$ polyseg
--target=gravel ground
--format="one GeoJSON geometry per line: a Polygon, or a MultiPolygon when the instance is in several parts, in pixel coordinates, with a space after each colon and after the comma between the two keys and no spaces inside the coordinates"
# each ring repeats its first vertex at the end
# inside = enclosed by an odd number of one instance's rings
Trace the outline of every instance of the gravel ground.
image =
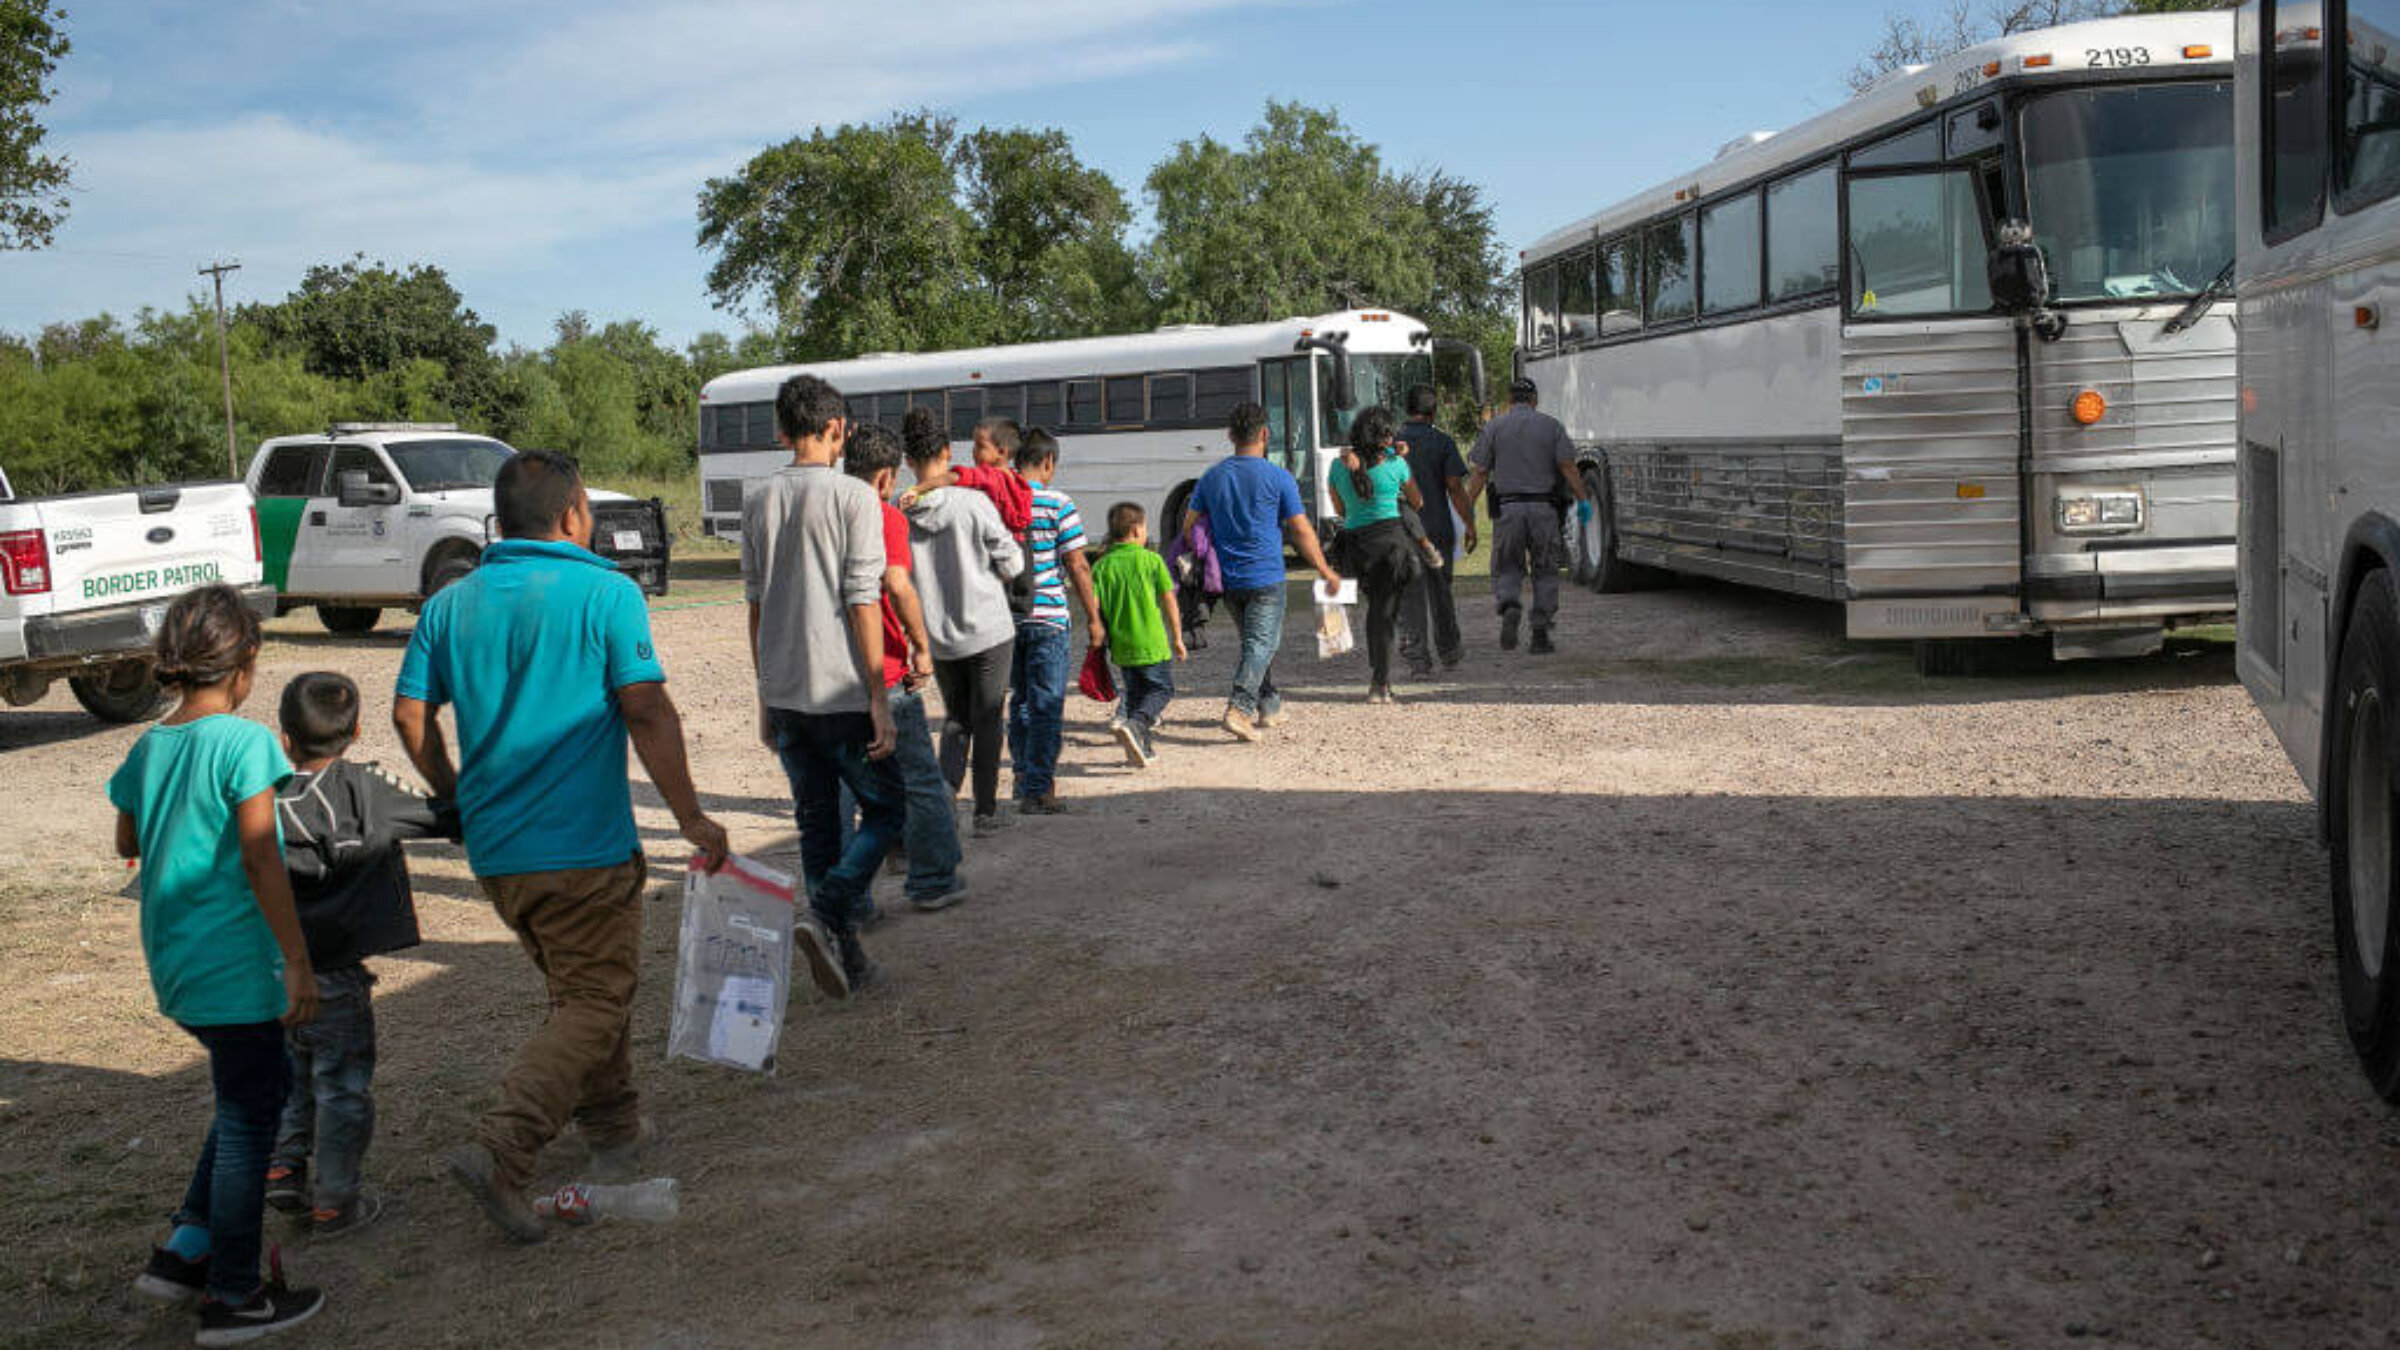
{"type": "MultiPolygon", "coordinates": [[[[847,1007],[797,997],[774,1078],[661,1060],[679,878],[664,813],[641,811],[660,852],[637,1059],[687,1206],[672,1226],[598,1225],[523,1251],[496,1243],[426,1163],[464,1131],[539,1005],[537,983],[448,848],[417,855],[428,945],[381,964],[381,1126],[368,1174],[392,1204],[375,1230],[286,1252],[294,1274],[333,1290],[315,1344],[567,1346],[1590,1345],[1740,1347],[2034,1345],[2095,1338],[2149,1347],[2385,1345],[2399,1321],[2391,1253],[2400,1122],[2365,1090],[2338,1031],[2312,809],[2216,646],[2002,681],[1919,682],[1900,653],[1843,644],[1833,609],[1702,586],[1612,598],[1569,592],[1555,658],[1499,654],[1480,599],[1456,677],[1369,708],[1362,658],[1317,663],[1299,619],[1284,667],[1295,719],[1260,746],[1233,745],[1213,725],[1230,666],[1229,633],[1188,667],[1153,769],[1124,767],[1089,703],[1071,700],[1063,817],[1026,821],[973,849],[971,901],[943,915],[899,914],[869,939],[888,984],[847,1007]]],[[[189,1323],[143,1307],[126,1289],[205,1125],[205,1066],[150,1007],[99,785],[134,733],[96,728],[61,697],[0,717],[8,809],[0,841],[0,1344],[182,1344],[189,1323]]],[[[716,583],[683,588],[656,624],[710,804],[746,851],[791,854],[781,774],[754,742],[739,614],[716,583]]],[[[337,666],[386,699],[400,637],[334,641],[297,617],[276,625],[253,714],[298,670],[337,666]]],[[[546,1159],[546,1179],[573,1178],[583,1152],[567,1140],[546,1159]]],[[[380,726],[365,753],[397,760],[380,726]]]]}

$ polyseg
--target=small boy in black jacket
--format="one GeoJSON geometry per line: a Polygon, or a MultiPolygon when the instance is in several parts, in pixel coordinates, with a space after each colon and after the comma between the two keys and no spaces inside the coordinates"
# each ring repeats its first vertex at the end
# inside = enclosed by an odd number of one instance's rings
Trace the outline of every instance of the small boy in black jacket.
{"type": "Polygon", "coordinates": [[[286,752],[298,770],[276,793],[285,860],[318,988],[317,1019],[286,1033],[293,1078],[268,1176],[266,1200],[280,1210],[304,1215],[313,1235],[327,1238],[363,1225],[380,1213],[380,1202],[360,1190],[361,1167],[375,1124],[371,1085],[376,1047],[367,957],[415,946],[421,939],[402,844],[406,839],[459,838],[457,811],[413,792],[376,766],[341,758],[358,734],[360,694],[352,680],[331,672],[311,672],[294,678],[284,691],[278,715],[286,752]],[[313,1196],[308,1174],[314,1152],[313,1196]]]}

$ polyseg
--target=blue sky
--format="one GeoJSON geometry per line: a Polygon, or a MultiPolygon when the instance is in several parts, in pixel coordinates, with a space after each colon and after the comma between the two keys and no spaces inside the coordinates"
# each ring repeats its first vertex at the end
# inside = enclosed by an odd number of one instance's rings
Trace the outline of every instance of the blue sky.
{"type": "Polygon", "coordinates": [[[1701,161],[1742,132],[1786,126],[1844,99],[1843,77],[1895,7],[1931,12],[1934,0],[1682,0],[1682,4],[1463,4],[1413,0],[881,0],[66,0],[74,51],[59,73],[51,144],[77,161],[75,209],[51,251],[0,254],[0,330],[26,332],[52,320],[178,304],[202,285],[193,270],[217,255],[242,259],[228,299],[279,298],[310,263],[365,255],[442,266],[505,340],[542,345],[560,311],[643,319],[678,344],[709,327],[738,332],[743,320],[710,307],[693,230],[697,189],[759,148],[816,126],[931,105],[972,124],[1060,126],[1137,200],[1145,172],[1181,138],[1239,138],[1271,96],[1333,106],[1396,167],[1439,166],[1485,187],[1509,248],[1701,161]]]}

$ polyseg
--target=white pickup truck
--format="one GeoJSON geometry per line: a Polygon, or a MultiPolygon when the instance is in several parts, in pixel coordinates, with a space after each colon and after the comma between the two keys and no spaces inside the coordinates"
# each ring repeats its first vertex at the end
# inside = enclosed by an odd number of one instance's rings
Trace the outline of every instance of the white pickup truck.
{"type": "MultiPolygon", "coordinates": [[[[473,570],[495,532],[492,484],[500,468],[516,451],[505,443],[442,423],[336,423],[328,432],[271,438],[260,445],[246,476],[258,504],[267,580],[278,590],[283,611],[313,605],[326,629],[349,636],[371,631],[385,608],[418,609],[426,598],[473,570]]],[[[655,596],[668,588],[669,541],[663,504],[593,489],[594,548],[655,596]]]]}
{"type": "Polygon", "coordinates": [[[218,582],[234,585],[262,618],[275,612],[275,592],[262,584],[262,552],[251,494],[239,483],[195,483],[18,500],[0,472],[0,702],[19,707],[45,697],[56,678],[65,677],[77,701],[95,716],[118,723],[145,720],[163,711],[164,699],[152,675],[151,646],[168,603],[187,589],[218,582]]]}

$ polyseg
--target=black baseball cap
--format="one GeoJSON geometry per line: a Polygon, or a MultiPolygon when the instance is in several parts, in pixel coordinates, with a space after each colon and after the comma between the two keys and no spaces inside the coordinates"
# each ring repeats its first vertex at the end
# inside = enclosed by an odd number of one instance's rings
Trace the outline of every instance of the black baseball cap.
{"type": "Polygon", "coordinates": [[[1527,377],[1519,376],[1511,379],[1509,386],[1509,393],[1513,402],[1530,402],[1538,398],[1538,389],[1534,381],[1527,377]]]}

